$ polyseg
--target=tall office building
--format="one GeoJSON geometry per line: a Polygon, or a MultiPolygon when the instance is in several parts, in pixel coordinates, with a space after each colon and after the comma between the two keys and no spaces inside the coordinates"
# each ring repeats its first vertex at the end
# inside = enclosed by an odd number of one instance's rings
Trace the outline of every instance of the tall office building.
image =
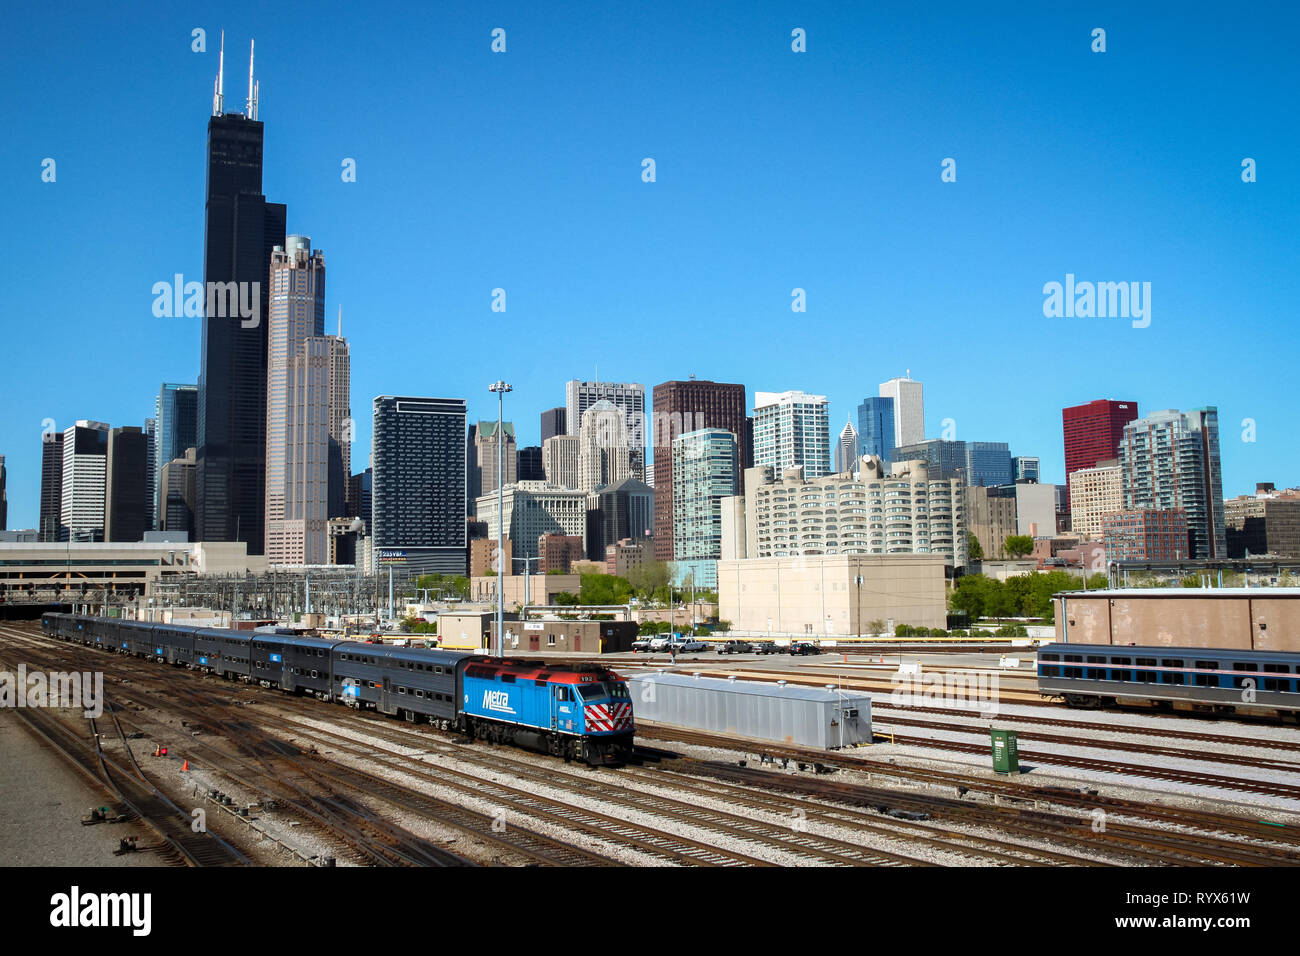
{"type": "Polygon", "coordinates": [[[682,434],[706,428],[722,428],[736,436],[741,470],[752,465],[752,431],[747,425],[745,385],[689,379],[665,382],[655,386],[652,393],[651,438],[654,455],[652,480],[655,493],[655,558],[665,561],[673,560],[674,551],[672,443],[682,434]]]}
{"type": "Polygon", "coordinates": [[[545,480],[541,446],[525,446],[518,448],[516,455],[516,478],[520,481],[528,481],[545,480]]]}
{"type": "Polygon", "coordinates": [[[677,579],[681,581],[690,574],[695,585],[710,588],[717,586],[717,561],[721,558],[722,536],[722,499],[738,495],[740,490],[740,453],[738,440],[733,432],[719,428],[707,428],[686,433],[673,440],[672,449],[673,483],[672,515],[674,530],[674,560],[678,565],[677,579]]]}
{"type": "Polygon", "coordinates": [[[479,421],[474,431],[471,485],[478,496],[495,493],[498,486],[498,465],[503,476],[502,485],[513,484],[518,480],[517,467],[517,446],[513,422],[503,422],[501,428],[502,436],[497,435],[497,421],[479,421]],[[498,464],[498,451],[502,458],[498,464]]]}
{"type": "Polygon", "coordinates": [[[1117,460],[1099,462],[1095,467],[1078,469],[1074,472],[1069,490],[1069,509],[1071,516],[1071,532],[1084,540],[1098,540],[1102,538],[1104,529],[1103,517],[1123,510],[1123,470],[1117,460]]]}
{"type": "Polygon", "coordinates": [[[5,457],[0,454],[0,531],[7,530],[7,475],[5,467],[5,457]]]}
{"type": "Polygon", "coordinates": [[[110,429],[107,442],[105,490],[104,541],[133,543],[142,541],[145,531],[151,529],[152,496],[147,481],[149,470],[149,438],[140,427],[129,426],[110,429]]]}
{"type": "Polygon", "coordinates": [[[164,468],[160,484],[161,496],[164,503],[163,519],[159,529],[172,533],[181,532],[193,535],[193,515],[195,504],[195,449],[191,447],[180,457],[167,463],[164,468]]]}
{"type": "Polygon", "coordinates": [[[582,415],[579,437],[579,457],[580,461],[579,490],[591,492],[603,486],[615,484],[636,475],[632,463],[632,453],[624,410],[604,399],[591,404],[582,415]]]}
{"type": "Polygon", "coordinates": [[[63,433],[62,489],[60,504],[61,537],[70,541],[104,541],[105,502],[109,424],[80,419],[63,433]]]}
{"type": "Polygon", "coordinates": [[[196,477],[197,491],[196,538],[203,541],[245,541],[250,555],[264,553],[267,358],[268,269],[274,247],[285,245],[286,206],[267,202],[262,190],[263,125],[257,118],[257,93],[251,88],[244,114],[224,112],[224,78],[219,72],[212,115],[208,121],[204,277],[209,294],[203,318],[200,371],[196,477]],[[238,306],[242,299],[257,314],[244,318],[238,306]]]}
{"type": "Polygon", "coordinates": [[[646,417],[644,384],[634,383],[587,382],[572,380],[566,383],[566,404],[565,423],[570,435],[580,434],[584,414],[594,404],[601,401],[609,402],[622,411],[625,418],[632,477],[645,480],[646,417]]]}
{"type": "Polygon", "coordinates": [[[52,432],[42,433],[41,477],[38,540],[42,542],[56,542],[61,540],[61,512],[64,433],[52,432]]]}
{"type": "Polygon", "coordinates": [[[542,412],[540,417],[541,431],[541,441],[543,442],[556,435],[568,434],[567,425],[567,411],[565,407],[556,407],[542,412]]]}
{"type": "Polygon", "coordinates": [[[802,467],[808,481],[831,473],[828,402],[825,396],[806,394],[800,391],[787,391],[782,393],[756,392],[754,412],[754,465],[772,467],[777,476],[792,468],[802,467]]]}
{"type": "Polygon", "coordinates": [[[363,471],[351,476],[348,484],[347,507],[347,516],[361,518],[365,525],[365,535],[370,536],[372,532],[372,508],[373,470],[368,467],[363,471]]]}
{"type": "Polygon", "coordinates": [[[154,504],[155,526],[162,529],[166,505],[161,493],[161,473],[171,461],[184,456],[186,449],[197,446],[197,413],[198,391],[197,385],[163,383],[155,400],[154,412],[155,428],[154,437],[155,497],[154,504]]]}
{"type": "Polygon", "coordinates": [[[373,493],[372,502],[373,542],[377,564],[400,562],[412,570],[459,574],[466,571],[467,524],[466,519],[466,402],[462,399],[380,396],[375,398],[372,440],[373,493]]]}
{"type": "Polygon", "coordinates": [[[270,303],[267,324],[265,551],[269,563],[283,565],[328,564],[330,551],[328,519],[345,515],[346,483],[350,474],[350,354],[340,328],[337,337],[324,334],[326,269],[323,251],[312,249],[309,236],[292,235],[273,250],[269,265],[270,303]]]}
{"type": "Polygon", "coordinates": [[[875,455],[885,461],[890,461],[895,444],[895,420],[893,399],[888,397],[867,397],[858,407],[858,457],[875,455]]]}
{"type": "Polygon", "coordinates": [[[992,487],[1014,483],[1014,470],[1008,444],[1003,442],[971,442],[959,440],[930,439],[916,444],[895,447],[891,454],[893,461],[926,460],[933,475],[945,479],[956,477],[960,469],[968,485],[992,487]]]}
{"type": "Polygon", "coordinates": [[[1041,465],[1040,458],[1036,456],[1013,456],[1012,461],[1014,480],[1018,482],[1023,480],[1036,482],[1040,481],[1041,473],[1041,465]]]}
{"type": "Polygon", "coordinates": [[[1124,427],[1139,416],[1137,403],[1132,401],[1096,400],[1085,404],[1063,408],[1062,414],[1067,495],[1069,501],[1070,476],[1077,470],[1094,467],[1101,462],[1118,458],[1124,427]]]}
{"type": "Polygon", "coordinates": [[[858,450],[858,434],[850,421],[846,421],[845,425],[840,434],[836,450],[836,463],[835,472],[840,473],[851,473],[857,469],[858,450]]]}
{"type": "Polygon", "coordinates": [[[586,531],[586,550],[588,559],[604,561],[608,547],[624,540],[634,543],[646,542],[652,535],[655,525],[657,503],[655,489],[636,479],[629,478],[587,496],[586,531]]]}
{"type": "Polygon", "coordinates": [[[158,471],[156,466],[157,444],[157,418],[150,418],[145,420],[143,431],[146,439],[146,507],[145,526],[146,530],[155,530],[159,528],[156,511],[158,471]]]}
{"type": "Polygon", "coordinates": [[[894,445],[899,446],[916,444],[925,440],[925,426],[922,382],[911,380],[910,369],[906,378],[894,378],[879,385],[879,397],[893,399],[894,429],[894,445]]]}
{"type": "Polygon", "coordinates": [[[1120,448],[1120,460],[1123,471],[1124,510],[1128,512],[1144,510],[1184,511],[1187,523],[1191,558],[1204,559],[1227,558],[1227,551],[1220,464],[1217,409],[1212,406],[1184,413],[1173,410],[1158,411],[1124,425],[1120,448]]]}
{"type": "Polygon", "coordinates": [[[543,469],[546,481],[559,487],[574,490],[579,489],[581,482],[581,465],[580,440],[578,436],[556,435],[544,440],[542,448],[543,469]]]}

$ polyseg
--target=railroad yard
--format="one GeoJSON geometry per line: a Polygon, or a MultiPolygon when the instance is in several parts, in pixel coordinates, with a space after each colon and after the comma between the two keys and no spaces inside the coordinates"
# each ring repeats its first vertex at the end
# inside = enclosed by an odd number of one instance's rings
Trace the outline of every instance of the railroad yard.
{"type": "MultiPolygon", "coordinates": [[[[1155,712],[1071,709],[1039,698],[1030,650],[874,649],[810,656],[618,654],[601,659],[625,678],[665,671],[870,694],[872,744],[824,751],[637,721],[635,756],[624,765],[597,768],[448,731],[50,638],[36,622],[0,622],[0,669],[103,672],[106,703],[93,721],[74,709],[22,708],[0,710],[0,744],[33,773],[58,775],[58,799],[30,813],[68,836],[72,866],[119,865],[109,849],[134,836],[133,864],[208,866],[1187,866],[1271,866],[1300,864],[1300,736],[1294,724],[1239,719],[1213,720],[1155,712]],[[897,698],[898,673],[985,675],[986,698],[967,705],[897,698]],[[1019,773],[999,775],[990,767],[990,727],[1018,734],[1019,773]],[[102,806],[123,822],[78,826],[87,808],[102,806]]],[[[15,859],[31,822],[15,818],[5,828],[6,851],[15,859]]]]}

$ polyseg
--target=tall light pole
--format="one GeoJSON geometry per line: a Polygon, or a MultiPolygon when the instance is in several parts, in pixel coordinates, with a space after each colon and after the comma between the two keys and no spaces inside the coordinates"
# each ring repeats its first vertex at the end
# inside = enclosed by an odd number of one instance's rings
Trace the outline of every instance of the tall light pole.
{"type": "Polygon", "coordinates": [[[503,657],[504,643],[504,600],[503,579],[505,575],[503,515],[503,465],[504,445],[502,432],[503,424],[503,394],[512,391],[512,386],[501,380],[489,385],[489,391],[498,394],[498,418],[496,440],[498,446],[497,461],[498,520],[497,583],[497,594],[498,598],[495,657],[503,657]]]}

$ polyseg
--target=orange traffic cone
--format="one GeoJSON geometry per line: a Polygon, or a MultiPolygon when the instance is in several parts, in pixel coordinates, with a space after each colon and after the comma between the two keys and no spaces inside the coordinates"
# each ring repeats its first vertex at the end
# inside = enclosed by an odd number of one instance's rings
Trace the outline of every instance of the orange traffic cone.
{"type": "Polygon", "coordinates": [[[182,772],[188,772],[188,761],[186,758],[183,762],[182,772]]]}

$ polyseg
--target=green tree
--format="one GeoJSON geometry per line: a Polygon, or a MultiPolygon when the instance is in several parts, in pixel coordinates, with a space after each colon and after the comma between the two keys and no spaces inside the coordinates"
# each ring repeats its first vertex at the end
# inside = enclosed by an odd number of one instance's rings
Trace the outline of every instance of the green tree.
{"type": "Polygon", "coordinates": [[[867,633],[873,636],[883,635],[887,627],[887,622],[882,619],[874,619],[867,622],[867,633]]]}
{"type": "Polygon", "coordinates": [[[555,595],[555,604],[559,606],[576,606],[581,603],[578,596],[568,592],[560,592],[555,595]]]}
{"type": "Polygon", "coordinates": [[[977,536],[972,531],[968,535],[968,559],[973,562],[983,561],[984,556],[984,552],[981,544],[977,536]]]}
{"type": "Polygon", "coordinates": [[[667,586],[670,580],[670,570],[666,562],[656,560],[652,560],[633,567],[628,570],[627,580],[638,596],[648,600],[654,600],[656,593],[667,586]]]}
{"type": "Polygon", "coordinates": [[[1008,535],[1005,540],[1004,547],[1007,554],[1014,558],[1019,558],[1032,552],[1034,545],[1034,541],[1031,535],[1008,535]]]}

